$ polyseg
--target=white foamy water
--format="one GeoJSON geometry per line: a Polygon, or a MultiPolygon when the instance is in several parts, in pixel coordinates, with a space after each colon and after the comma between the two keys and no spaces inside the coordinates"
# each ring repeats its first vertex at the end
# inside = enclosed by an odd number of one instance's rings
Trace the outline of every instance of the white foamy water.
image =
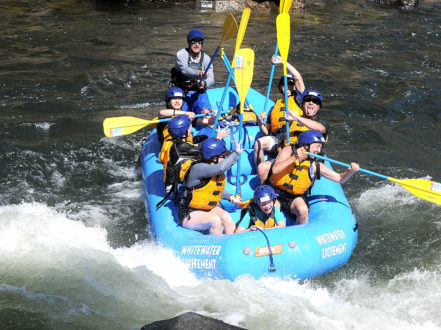
{"type": "Polygon", "coordinates": [[[87,227],[82,222],[70,220],[63,214],[43,204],[30,203],[0,207],[0,300],[2,304],[16,309],[19,303],[25,311],[38,310],[50,319],[57,319],[56,313],[70,314],[77,324],[100,328],[104,325],[119,328],[135,328],[155,320],[167,318],[188,311],[193,311],[250,329],[350,329],[354,328],[369,329],[375,328],[392,329],[438,329],[441,325],[441,313],[438,307],[441,300],[441,281],[439,269],[430,270],[413,268],[388,280],[372,282],[369,277],[347,278],[338,280],[332,288],[322,286],[319,281],[308,281],[301,283],[290,280],[266,278],[257,281],[247,276],[243,276],[234,282],[196,279],[183,263],[176,259],[171,250],[163,248],[149,241],[141,241],[128,248],[113,248],[108,244],[105,230],[99,227],[87,227]]]}

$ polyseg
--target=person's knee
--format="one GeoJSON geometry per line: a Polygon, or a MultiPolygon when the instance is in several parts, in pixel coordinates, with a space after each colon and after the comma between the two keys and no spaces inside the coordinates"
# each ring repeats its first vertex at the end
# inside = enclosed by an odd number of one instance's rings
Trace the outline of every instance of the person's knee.
{"type": "Polygon", "coordinates": [[[271,164],[269,161],[264,161],[259,164],[257,168],[257,173],[260,180],[261,184],[263,184],[267,178],[271,164]]]}
{"type": "Polygon", "coordinates": [[[210,226],[210,233],[213,234],[218,234],[218,235],[222,234],[222,219],[219,215],[215,214],[212,214],[212,217],[211,215],[209,220],[210,226]]]}
{"type": "Polygon", "coordinates": [[[309,212],[307,205],[302,201],[301,202],[296,200],[295,199],[291,205],[291,212],[299,217],[307,217],[309,212]]]}

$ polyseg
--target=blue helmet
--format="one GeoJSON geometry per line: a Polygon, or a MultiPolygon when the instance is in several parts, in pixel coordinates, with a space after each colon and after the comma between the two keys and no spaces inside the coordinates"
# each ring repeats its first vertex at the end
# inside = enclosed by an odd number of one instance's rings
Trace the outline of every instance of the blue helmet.
{"type": "MultiPolygon", "coordinates": [[[[287,73],[287,83],[290,84],[294,84],[295,82],[294,76],[290,73],[287,73]]],[[[279,86],[282,85],[284,85],[284,75],[282,75],[279,81],[279,86]]]]}
{"type": "Polygon", "coordinates": [[[225,141],[214,138],[207,138],[209,139],[204,140],[201,145],[201,149],[202,155],[204,160],[209,160],[217,156],[221,156],[224,152],[228,151],[226,147],[225,141]]]}
{"type": "Polygon", "coordinates": [[[300,146],[313,144],[311,143],[320,143],[324,144],[326,141],[322,134],[320,132],[313,130],[309,130],[305,131],[299,135],[298,144],[300,146]]]}
{"type": "MultiPolygon", "coordinates": [[[[287,82],[288,86],[290,85],[294,86],[295,85],[295,81],[294,77],[291,73],[287,73],[287,82]]],[[[282,87],[284,87],[284,75],[282,75],[279,81],[278,87],[280,92],[280,93],[284,94],[283,90],[282,92],[282,87]]]]}
{"type": "Polygon", "coordinates": [[[323,100],[322,96],[320,92],[316,90],[311,90],[307,91],[303,98],[303,104],[305,101],[305,99],[310,98],[314,98],[318,100],[319,100],[320,104],[320,108],[321,106],[322,108],[323,100]]]}
{"type": "Polygon", "coordinates": [[[171,136],[175,138],[179,138],[183,136],[188,130],[191,125],[192,121],[187,115],[179,115],[170,120],[170,121],[168,125],[168,130],[171,136]]]}
{"type": "Polygon", "coordinates": [[[257,203],[262,203],[273,200],[277,198],[277,196],[274,190],[274,189],[269,186],[265,185],[260,185],[255,189],[254,196],[254,201],[257,203]]]}
{"type": "Polygon", "coordinates": [[[190,31],[187,36],[187,41],[189,42],[193,40],[198,39],[204,40],[204,36],[202,32],[198,29],[194,29],[190,31]]]}
{"type": "Polygon", "coordinates": [[[185,94],[183,90],[180,88],[176,87],[172,87],[167,91],[165,99],[166,103],[172,98],[177,98],[179,97],[183,99],[185,98],[185,94]]]}

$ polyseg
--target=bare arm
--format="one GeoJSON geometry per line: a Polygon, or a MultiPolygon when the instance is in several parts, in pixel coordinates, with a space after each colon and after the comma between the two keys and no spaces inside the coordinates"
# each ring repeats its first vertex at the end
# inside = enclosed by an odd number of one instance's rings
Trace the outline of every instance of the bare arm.
{"type": "Polygon", "coordinates": [[[314,130],[318,131],[322,134],[326,134],[326,127],[322,124],[315,120],[299,116],[290,110],[289,111],[289,115],[287,119],[289,121],[296,121],[302,124],[312,130],[314,130]]]}
{"type": "Polygon", "coordinates": [[[259,114],[258,119],[259,127],[261,132],[265,135],[269,135],[269,126],[270,126],[267,122],[265,125],[264,120],[266,117],[266,113],[263,111],[259,114]]]}
{"type": "Polygon", "coordinates": [[[328,168],[325,164],[321,163],[319,163],[320,169],[320,174],[329,179],[333,181],[338,182],[342,184],[348,181],[359,169],[359,164],[352,162],[351,167],[346,170],[345,172],[341,173],[336,172],[328,168]]]}
{"type": "Polygon", "coordinates": [[[295,155],[290,155],[292,154],[292,150],[291,146],[287,146],[282,149],[282,150],[277,158],[275,162],[272,170],[273,174],[278,174],[284,170],[284,169],[292,164],[298,159],[301,161],[305,160],[307,157],[302,147],[297,149],[295,155]]]}
{"type": "MultiPolygon", "coordinates": [[[[305,90],[305,85],[302,77],[300,73],[294,66],[287,62],[286,64],[287,66],[287,71],[293,75],[295,82],[295,86],[296,90],[300,92],[302,94],[305,90]]],[[[272,61],[276,64],[280,64],[283,63],[281,56],[277,56],[275,59],[273,55],[272,61]]]]}
{"type": "Polygon", "coordinates": [[[195,117],[195,113],[193,112],[179,110],[167,109],[163,109],[159,111],[159,118],[166,118],[171,117],[177,115],[185,115],[189,116],[192,121],[195,117]]]}

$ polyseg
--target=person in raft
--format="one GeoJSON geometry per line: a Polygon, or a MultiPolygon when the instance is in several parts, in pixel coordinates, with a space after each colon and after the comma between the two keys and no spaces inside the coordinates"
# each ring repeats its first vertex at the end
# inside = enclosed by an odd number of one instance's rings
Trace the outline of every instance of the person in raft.
{"type": "MultiPolygon", "coordinates": [[[[289,131],[290,139],[289,144],[296,144],[301,133],[308,130],[314,130],[320,132],[326,140],[329,129],[329,125],[327,121],[324,121],[319,118],[318,114],[322,106],[323,100],[322,96],[318,90],[308,90],[305,94],[302,101],[302,107],[300,115],[293,111],[289,110],[289,115],[286,119],[290,124],[289,131]]],[[[257,168],[257,173],[261,183],[265,183],[267,179],[271,174],[272,168],[275,161],[274,159],[261,162],[257,168]]],[[[280,142],[282,146],[288,146],[285,131],[281,134],[280,142]]]]}
{"type": "Polygon", "coordinates": [[[336,182],[344,183],[350,179],[359,169],[358,163],[351,163],[351,167],[342,173],[338,173],[332,170],[322,163],[308,155],[306,152],[310,152],[319,155],[326,140],[320,132],[312,130],[308,130],[300,134],[297,146],[290,145],[283,148],[274,164],[270,181],[278,193],[281,210],[296,216],[296,224],[304,224],[308,223],[309,204],[306,196],[309,190],[313,185],[316,179],[320,179],[321,176],[336,182]]]}
{"type": "Polygon", "coordinates": [[[285,227],[286,225],[286,219],[284,215],[275,204],[277,199],[277,195],[272,187],[266,185],[262,185],[255,188],[254,196],[249,205],[241,211],[240,219],[236,225],[235,233],[239,233],[258,230],[258,228],[263,229],[285,227]]]}
{"type": "MultiPolygon", "coordinates": [[[[167,92],[165,97],[166,109],[160,109],[158,116],[160,119],[174,117],[174,116],[183,115],[187,116],[192,121],[193,126],[198,125],[207,125],[211,123],[214,119],[214,117],[205,117],[195,118],[195,113],[189,110],[187,105],[185,101],[185,94],[183,90],[177,87],[171,87],[167,92]]],[[[169,122],[161,122],[157,124],[158,139],[161,145],[166,141],[172,139],[168,131],[169,122]]],[[[192,137],[190,133],[187,138],[191,143],[192,137]]]]}
{"type": "MultiPolygon", "coordinates": [[[[167,92],[165,97],[166,109],[161,109],[158,115],[159,119],[167,118],[172,117],[178,115],[184,115],[188,116],[190,120],[195,120],[195,113],[187,110],[188,108],[185,102],[185,95],[184,91],[180,88],[176,87],[171,87],[167,92]]],[[[161,122],[157,124],[158,139],[162,145],[164,141],[165,141],[171,138],[168,129],[168,122],[161,122]]]]}
{"type": "MultiPolygon", "coordinates": [[[[256,140],[254,147],[254,160],[257,167],[260,163],[264,161],[264,154],[266,152],[275,157],[279,151],[279,146],[282,141],[283,133],[285,130],[286,121],[285,114],[284,95],[281,99],[277,100],[275,105],[270,110],[267,115],[263,110],[258,117],[258,125],[263,136],[256,140]],[[265,124],[265,117],[269,117],[268,118],[265,124]]],[[[289,63],[287,63],[287,68],[288,72],[287,79],[288,108],[295,112],[301,113],[302,111],[300,107],[304,95],[306,91],[303,79],[298,70],[289,63]]],[[[278,86],[280,92],[283,96],[285,93],[284,76],[281,76],[278,86]]],[[[272,62],[276,64],[280,64],[283,63],[281,56],[274,57],[273,55],[272,62]]]]}
{"type": "Polygon", "coordinates": [[[240,143],[236,144],[235,152],[231,152],[227,150],[225,142],[214,138],[209,138],[201,143],[201,150],[203,161],[193,163],[189,169],[183,183],[183,191],[181,196],[178,214],[178,218],[182,226],[186,228],[218,235],[222,234],[222,226],[225,234],[233,234],[235,229],[235,224],[229,213],[218,206],[222,198],[237,204],[241,201],[240,198],[233,195],[224,190],[226,181],[226,177],[224,172],[231,168],[238,160],[240,154],[243,150],[240,143]]]}
{"type": "MultiPolygon", "coordinates": [[[[171,137],[170,140],[165,141],[161,150],[159,158],[164,164],[164,177],[165,191],[168,193],[180,183],[182,184],[183,176],[192,162],[202,158],[201,143],[209,137],[206,135],[199,135],[189,138],[192,134],[192,120],[187,115],[177,115],[168,123],[168,131],[171,137]]],[[[217,139],[222,139],[230,134],[230,130],[228,127],[217,132],[217,139]]]]}
{"type": "Polygon", "coordinates": [[[210,61],[210,57],[202,50],[203,46],[204,38],[203,32],[197,29],[192,29],[187,36],[188,48],[183,48],[177,52],[176,57],[175,65],[171,72],[171,84],[182,89],[186,95],[186,101],[190,110],[197,114],[210,112],[212,108],[205,90],[214,85],[214,80],[213,65],[207,70],[208,65],[210,61]]]}

